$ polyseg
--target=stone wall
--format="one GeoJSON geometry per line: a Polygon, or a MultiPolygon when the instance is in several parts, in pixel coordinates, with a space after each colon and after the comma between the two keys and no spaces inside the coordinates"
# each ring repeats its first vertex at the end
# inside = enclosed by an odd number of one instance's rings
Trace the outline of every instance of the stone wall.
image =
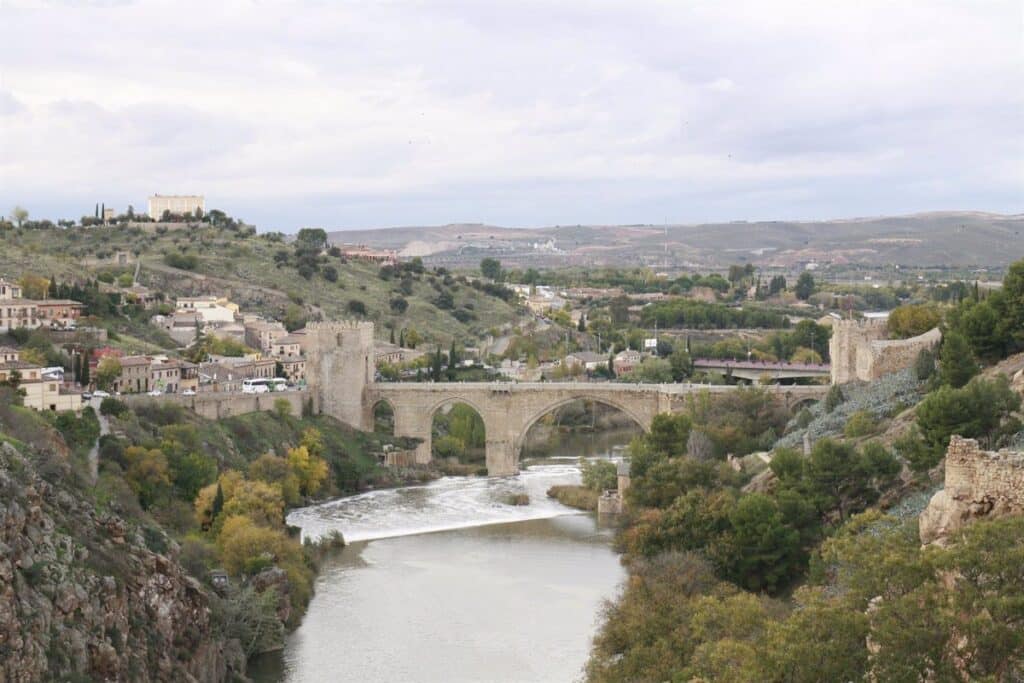
{"type": "Polygon", "coordinates": [[[195,396],[186,396],[179,394],[169,394],[158,397],[151,397],[140,394],[125,394],[120,399],[130,404],[149,401],[172,402],[194,411],[202,417],[213,420],[254,412],[269,411],[275,410],[277,401],[283,399],[289,402],[292,416],[302,415],[304,401],[310,396],[307,391],[287,391],[258,394],[226,393],[200,393],[195,396]]]}
{"type": "Polygon", "coordinates": [[[831,367],[831,380],[833,384],[841,384],[853,381],[870,381],[912,366],[921,350],[935,347],[941,340],[941,332],[936,328],[916,337],[902,340],[888,340],[886,320],[843,320],[834,322],[830,345],[831,367]]]}
{"type": "Polygon", "coordinates": [[[945,488],[935,494],[919,519],[921,543],[943,543],[957,531],[975,518],[1024,512],[1024,452],[1004,450],[996,452],[982,450],[975,439],[965,439],[954,435],[950,441],[945,460],[945,488]]]}

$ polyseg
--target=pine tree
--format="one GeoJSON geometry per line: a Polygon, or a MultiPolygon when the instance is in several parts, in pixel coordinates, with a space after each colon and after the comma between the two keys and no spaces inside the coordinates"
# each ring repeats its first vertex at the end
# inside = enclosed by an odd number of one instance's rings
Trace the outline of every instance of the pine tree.
{"type": "Polygon", "coordinates": [[[942,382],[954,388],[959,388],[965,385],[978,371],[978,363],[966,338],[960,333],[956,331],[949,331],[944,338],[940,352],[940,377],[942,382]]]}

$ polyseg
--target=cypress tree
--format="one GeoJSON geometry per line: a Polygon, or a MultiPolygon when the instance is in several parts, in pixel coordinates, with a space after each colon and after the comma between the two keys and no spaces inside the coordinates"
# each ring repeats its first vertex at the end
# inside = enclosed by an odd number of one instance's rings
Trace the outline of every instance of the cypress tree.
{"type": "Polygon", "coordinates": [[[212,504],[211,513],[211,519],[216,519],[223,509],[224,505],[224,496],[221,484],[218,482],[215,497],[212,504]]]}
{"type": "Polygon", "coordinates": [[[399,347],[404,348],[405,344],[404,331],[404,327],[400,332],[399,337],[399,341],[398,343],[399,347]]]}
{"type": "Polygon", "coordinates": [[[390,330],[390,343],[395,345],[396,341],[395,336],[395,331],[393,327],[390,330]]]}
{"type": "Polygon", "coordinates": [[[90,382],[90,375],[89,360],[91,356],[91,350],[86,350],[81,357],[81,369],[79,379],[79,383],[83,386],[88,386],[90,382]]]}

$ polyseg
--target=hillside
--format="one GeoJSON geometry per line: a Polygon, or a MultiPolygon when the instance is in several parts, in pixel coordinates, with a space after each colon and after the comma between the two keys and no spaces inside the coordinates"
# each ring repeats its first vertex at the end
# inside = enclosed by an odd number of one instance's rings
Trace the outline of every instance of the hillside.
{"type": "Polygon", "coordinates": [[[260,235],[205,226],[175,230],[155,230],[138,227],[109,227],[0,230],[0,275],[13,279],[29,273],[65,281],[108,275],[133,274],[138,265],[138,282],[170,298],[180,295],[213,294],[227,296],[244,310],[282,319],[289,315],[296,323],[306,319],[364,318],[376,322],[379,336],[386,339],[390,329],[415,328],[423,338],[448,344],[453,338],[468,341],[484,336],[489,329],[514,322],[518,316],[516,309],[503,299],[485,293],[442,272],[404,272],[384,280],[379,265],[322,254],[316,258],[319,271],[304,277],[299,271],[294,243],[288,243],[278,234],[260,235]],[[185,255],[187,269],[168,265],[166,254],[185,255]],[[120,265],[116,259],[119,252],[127,255],[127,263],[120,265]]]}
{"type": "Polygon", "coordinates": [[[1024,254],[1024,216],[969,212],[934,212],[903,216],[842,219],[810,222],[774,221],[695,224],[608,226],[558,226],[533,229],[510,229],[478,224],[461,224],[337,232],[329,233],[332,241],[395,249],[410,256],[421,256],[429,261],[474,264],[484,255],[498,257],[508,264],[543,265],[652,265],[717,267],[741,261],[770,266],[787,266],[803,261],[877,265],[896,264],[915,266],[943,265],[1001,267],[1024,254]],[[545,244],[553,239],[553,250],[545,244]]]}

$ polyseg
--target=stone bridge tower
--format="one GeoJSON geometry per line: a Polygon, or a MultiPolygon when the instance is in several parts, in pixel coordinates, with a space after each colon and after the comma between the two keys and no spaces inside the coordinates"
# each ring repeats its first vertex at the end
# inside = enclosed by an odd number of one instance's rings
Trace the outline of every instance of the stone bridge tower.
{"type": "Polygon", "coordinates": [[[330,415],[357,429],[372,430],[372,424],[365,424],[366,412],[363,407],[365,388],[374,382],[375,370],[374,339],[374,326],[372,322],[343,321],[309,323],[302,338],[302,346],[307,361],[307,379],[315,411],[330,415]]]}

